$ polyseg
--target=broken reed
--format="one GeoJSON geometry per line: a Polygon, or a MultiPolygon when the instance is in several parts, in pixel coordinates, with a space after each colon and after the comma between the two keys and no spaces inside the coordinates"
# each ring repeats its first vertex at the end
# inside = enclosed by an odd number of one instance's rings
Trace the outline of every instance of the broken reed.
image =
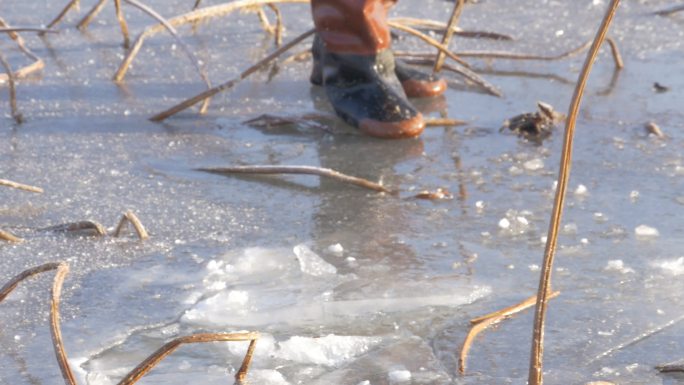
{"type": "MultiPolygon", "coordinates": [[[[49,271],[56,270],[51,290],[50,313],[50,328],[54,352],[63,378],[67,385],[77,385],[73,372],[69,365],[68,357],[64,347],[60,324],[60,301],[64,280],[69,270],[68,264],[62,262],[48,263],[25,270],[13,278],[0,288],[0,303],[23,281],[35,275],[49,271]]],[[[242,383],[246,377],[253,355],[256,344],[261,335],[257,332],[242,332],[240,333],[201,333],[177,338],[165,344],[139,364],[120,381],[118,385],[131,385],[135,383],[150,371],[160,362],[183,344],[232,341],[250,341],[249,345],[239,369],[235,374],[235,378],[238,383],[242,383]]]]}

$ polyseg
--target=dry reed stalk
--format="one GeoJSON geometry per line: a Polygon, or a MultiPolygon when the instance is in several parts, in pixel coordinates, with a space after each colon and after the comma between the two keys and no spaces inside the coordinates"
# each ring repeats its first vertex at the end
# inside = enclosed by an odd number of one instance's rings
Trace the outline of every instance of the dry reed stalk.
{"type": "Polygon", "coordinates": [[[275,38],[275,43],[278,48],[282,45],[282,39],[284,28],[282,17],[280,10],[277,5],[273,4],[268,4],[268,6],[274,13],[276,17],[275,38]]]}
{"type": "MultiPolygon", "coordinates": [[[[184,14],[168,19],[168,25],[176,27],[187,24],[193,24],[202,20],[224,16],[240,9],[270,4],[283,3],[308,3],[310,0],[238,0],[231,2],[207,7],[194,10],[188,13],[184,14]]],[[[113,78],[115,82],[119,82],[123,81],[127,71],[135,57],[140,50],[143,44],[145,39],[158,33],[164,29],[163,24],[156,24],[145,29],[136,39],[131,48],[121,63],[113,78]]]]}
{"type": "MultiPolygon", "coordinates": [[[[438,21],[426,19],[422,19],[407,17],[399,17],[390,19],[392,21],[398,22],[403,24],[442,33],[447,29],[447,25],[445,23],[438,21]]],[[[454,26],[453,29],[453,33],[458,36],[473,38],[486,38],[496,40],[507,40],[509,41],[514,40],[511,36],[488,31],[466,31],[454,26]]]]}
{"type": "MultiPolygon", "coordinates": [[[[20,79],[25,77],[32,73],[44,68],[44,62],[25,46],[25,43],[22,37],[15,31],[6,32],[12,40],[14,40],[20,50],[34,62],[29,65],[21,68],[14,72],[15,79],[20,79]]],[[[0,19],[0,27],[11,29],[12,27],[1,18],[0,19]]],[[[8,81],[9,76],[4,74],[0,74],[0,81],[8,81]]]]}
{"type": "Polygon", "coordinates": [[[425,126],[428,127],[440,126],[449,127],[458,126],[467,124],[467,122],[462,120],[447,118],[430,118],[425,120],[425,126]]]}
{"type": "Polygon", "coordinates": [[[310,127],[322,130],[330,133],[334,133],[324,122],[336,119],[337,118],[331,115],[313,113],[310,113],[299,116],[279,116],[267,114],[263,114],[259,116],[242,122],[244,124],[257,128],[270,128],[291,125],[296,125],[310,127]]]}
{"type": "Polygon", "coordinates": [[[31,32],[52,33],[58,33],[58,31],[56,30],[44,28],[34,27],[13,27],[11,28],[0,28],[0,33],[15,32],[31,32]]]}
{"type": "Polygon", "coordinates": [[[86,29],[93,19],[100,13],[107,1],[108,0],[99,0],[86,14],[77,24],[78,29],[82,30],[86,29]]]}
{"type": "MultiPolygon", "coordinates": [[[[451,16],[447,25],[444,31],[443,37],[441,43],[443,46],[448,48],[455,29],[461,14],[464,7],[464,0],[456,0],[454,6],[451,16]]],[[[440,72],[446,58],[444,52],[440,50],[438,52],[435,60],[435,64],[433,68],[433,73],[437,74],[436,73],[440,72]]]]}
{"type": "Polygon", "coordinates": [[[624,68],[624,62],[621,55],[616,42],[611,37],[607,37],[605,41],[609,44],[612,56],[614,60],[615,66],[618,70],[624,68]]]}
{"type": "Polygon", "coordinates": [[[263,8],[264,7],[257,7],[256,12],[263,29],[268,33],[271,34],[275,34],[275,29],[271,24],[263,8]]]}
{"type": "Polygon", "coordinates": [[[579,76],[566,119],[565,132],[559,168],[558,181],[548,232],[537,295],[528,381],[528,385],[543,385],[543,351],[544,325],[548,300],[551,293],[551,275],[557,243],[558,234],[563,210],[571,166],[574,131],[580,104],[590,71],[600,49],[619,4],[619,0],[611,0],[594,39],[579,76]]]}
{"type": "Polygon", "coordinates": [[[169,117],[194,105],[199,102],[215,95],[220,92],[230,89],[238,83],[278,57],[310,36],[314,34],[315,30],[311,29],[281,47],[244,71],[237,77],[194,96],[166,110],[151,117],[150,120],[155,121],[161,121],[169,117]]]}
{"type": "Polygon", "coordinates": [[[102,236],[106,236],[106,231],[104,227],[100,223],[90,220],[81,221],[57,225],[41,229],[43,231],[59,232],[72,233],[81,233],[85,235],[102,236]]]}
{"type": "Polygon", "coordinates": [[[42,188],[24,184],[4,179],[0,179],[0,186],[4,186],[21,190],[30,192],[39,193],[43,193],[44,191],[42,188]]]}
{"type": "MultiPolygon", "coordinates": [[[[127,23],[125,19],[121,5],[121,0],[114,0],[115,10],[116,16],[120,26],[121,31],[123,36],[124,42],[123,44],[125,48],[129,48],[130,44],[130,39],[128,27],[127,23]]],[[[150,14],[146,9],[140,8],[145,12],[151,15],[154,17],[155,12],[151,10],[150,14]]],[[[129,3],[135,6],[140,6],[130,2],[129,3]]]]}
{"type": "Polygon", "coordinates": [[[48,271],[55,270],[59,268],[62,263],[47,263],[42,265],[28,269],[22,272],[13,278],[0,289],[0,303],[18,286],[18,284],[34,275],[48,271]]]}
{"type": "Polygon", "coordinates": [[[662,16],[668,16],[681,11],[684,11],[684,5],[680,5],[674,7],[654,12],[655,15],[662,16]]]}
{"type": "Polygon", "coordinates": [[[147,358],[123,378],[117,385],[131,385],[135,383],[146,374],[155,366],[179,347],[184,344],[197,343],[239,341],[251,341],[241,366],[235,376],[237,381],[242,381],[245,377],[251,361],[256,341],[261,336],[256,332],[247,332],[245,333],[204,333],[181,337],[175,339],[167,343],[160,348],[147,358]]]}
{"type": "MultiPolygon", "coordinates": [[[[478,86],[488,94],[498,97],[502,97],[503,95],[501,91],[493,85],[466,68],[461,68],[444,63],[442,69],[450,71],[460,75],[471,81],[478,86]]],[[[433,66],[434,62],[433,55],[430,53],[429,58],[423,59],[417,59],[403,60],[408,64],[433,66]]]]}
{"type": "Polygon", "coordinates": [[[665,364],[657,365],[655,368],[661,373],[672,373],[677,372],[684,373],[684,361],[680,360],[675,362],[665,364]]]}
{"type": "Polygon", "coordinates": [[[69,270],[68,265],[64,263],[60,263],[57,269],[57,272],[54,278],[51,296],[51,307],[50,316],[51,332],[54,349],[63,378],[68,385],[77,385],[74,375],[69,366],[67,357],[62,339],[60,325],[60,318],[59,307],[62,287],[65,277],[69,270]]]}
{"type": "MultiPolygon", "coordinates": [[[[195,67],[208,89],[211,89],[211,83],[206,73],[203,69],[198,58],[197,58],[193,52],[182,40],[173,26],[164,18],[151,8],[144,4],[136,0],[123,0],[127,3],[134,6],[155,19],[163,25],[171,35],[175,38],[178,43],[186,53],[195,67]]],[[[206,112],[210,99],[210,98],[203,99],[203,104],[200,110],[202,113],[206,112]]],[[[119,2],[121,0],[115,0],[115,2],[119,2]]]]}
{"type": "Polygon", "coordinates": [[[0,289],[0,303],[16,288],[19,283],[32,276],[41,273],[53,270],[57,270],[51,291],[50,322],[53,345],[56,356],[63,378],[68,385],[77,385],[73,373],[70,368],[61,335],[60,324],[60,317],[59,308],[61,292],[65,276],[68,274],[69,269],[66,263],[60,262],[58,263],[48,263],[32,268],[26,270],[13,278],[0,289]]]}
{"type": "Polygon", "coordinates": [[[14,119],[16,123],[21,124],[23,120],[22,116],[17,107],[16,92],[15,76],[9,64],[0,52],[0,65],[4,68],[8,81],[9,102],[10,106],[11,114],[14,119]]]}
{"type": "MultiPolygon", "coordinates": [[[[489,327],[497,323],[529,308],[533,306],[537,300],[537,296],[534,295],[517,304],[511,306],[474,319],[470,320],[472,326],[465,339],[462,345],[459,357],[458,370],[461,375],[465,374],[467,359],[468,354],[475,338],[478,334],[485,330],[489,327]]],[[[561,293],[557,291],[549,295],[549,300],[556,297],[561,293]]]]}
{"type": "Polygon", "coordinates": [[[73,8],[77,6],[78,6],[79,0],[70,0],[69,2],[62,10],[47,26],[48,29],[51,28],[60,22],[69,11],[73,8]]]}
{"type": "Polygon", "coordinates": [[[470,68],[470,64],[469,64],[449,50],[449,48],[445,46],[436,40],[429,36],[411,27],[407,26],[403,24],[392,21],[388,21],[389,26],[412,35],[418,38],[424,42],[436,48],[450,58],[461,65],[467,68],[470,68]]]}
{"type": "Polygon", "coordinates": [[[302,62],[310,59],[312,55],[311,53],[311,49],[307,47],[304,51],[297,52],[287,57],[279,62],[282,64],[288,64],[292,62],[302,62]]]}
{"type": "Polygon", "coordinates": [[[635,337],[629,340],[611,348],[598,355],[588,362],[588,364],[592,364],[597,361],[616,352],[633,345],[639,342],[655,335],[684,321],[684,315],[680,315],[680,316],[665,323],[649,329],[635,337]]]}
{"type": "Polygon", "coordinates": [[[118,237],[125,224],[129,222],[133,225],[140,240],[144,240],[150,238],[146,230],[141,222],[135,213],[128,209],[122,216],[113,234],[114,237],[118,237]]]}
{"type": "Polygon", "coordinates": [[[19,243],[23,241],[23,239],[16,236],[15,235],[1,229],[0,230],[0,240],[3,240],[9,242],[19,243]]]}
{"type": "MultiPolygon", "coordinates": [[[[525,60],[554,61],[564,59],[580,53],[585,50],[591,45],[591,41],[587,41],[578,47],[560,54],[548,56],[542,55],[524,54],[500,51],[453,51],[454,54],[460,57],[468,57],[494,59],[525,60]]],[[[434,56],[433,54],[426,52],[415,52],[397,51],[394,55],[401,57],[410,57],[422,59],[434,56]]]]}
{"type": "Polygon", "coordinates": [[[256,165],[252,166],[240,166],[209,168],[198,168],[194,170],[222,175],[241,174],[300,174],[315,175],[329,178],[384,193],[394,194],[394,191],[380,184],[365,179],[344,174],[332,169],[309,166],[283,166],[261,165],[256,165]]]}

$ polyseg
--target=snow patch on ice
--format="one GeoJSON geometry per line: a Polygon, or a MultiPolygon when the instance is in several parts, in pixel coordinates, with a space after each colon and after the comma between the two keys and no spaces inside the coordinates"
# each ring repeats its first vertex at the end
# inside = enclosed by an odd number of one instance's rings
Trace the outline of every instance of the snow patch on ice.
{"type": "Polygon", "coordinates": [[[635,228],[635,235],[638,237],[650,238],[651,237],[657,237],[660,235],[658,230],[656,228],[645,225],[641,225],[635,228]]]}
{"type": "Polygon", "coordinates": [[[298,336],[292,337],[286,341],[279,343],[279,349],[275,355],[280,358],[303,363],[337,367],[368,351],[373,347],[380,343],[382,339],[378,337],[346,336],[341,336],[330,334],[326,336],[317,338],[298,336]]]}
{"type": "Polygon", "coordinates": [[[684,257],[680,257],[676,259],[660,261],[653,263],[652,265],[665,271],[670,274],[675,276],[684,275],[684,257]]]}
{"type": "Polygon", "coordinates": [[[608,271],[617,271],[623,274],[632,273],[634,273],[634,269],[631,268],[626,266],[625,265],[623,261],[618,259],[619,260],[609,260],[607,263],[606,267],[604,269],[608,271]]]}
{"type": "Polygon", "coordinates": [[[390,383],[390,384],[401,383],[407,382],[411,380],[412,376],[411,372],[409,370],[403,369],[395,369],[388,372],[388,379],[390,383]]]}

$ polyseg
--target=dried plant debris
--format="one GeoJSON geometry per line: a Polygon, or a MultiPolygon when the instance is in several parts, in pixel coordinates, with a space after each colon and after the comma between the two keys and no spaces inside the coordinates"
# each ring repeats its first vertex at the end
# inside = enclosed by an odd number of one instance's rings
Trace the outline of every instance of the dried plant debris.
{"type": "Polygon", "coordinates": [[[22,239],[9,232],[0,229],[0,240],[6,241],[9,242],[18,243],[23,241],[22,239]]]}
{"type": "Polygon", "coordinates": [[[135,213],[129,210],[123,214],[113,234],[114,237],[118,237],[124,227],[127,223],[131,223],[136,231],[137,234],[140,240],[144,240],[150,237],[149,236],[145,228],[135,213]]]}
{"type": "Polygon", "coordinates": [[[542,140],[548,137],[551,133],[554,127],[565,119],[565,115],[555,111],[551,105],[543,102],[537,102],[538,112],[520,114],[510,119],[506,120],[500,130],[503,131],[507,129],[514,132],[520,136],[524,137],[531,140],[542,140]]]}
{"type": "Polygon", "coordinates": [[[437,188],[435,191],[424,190],[413,196],[413,197],[417,199],[432,200],[448,200],[453,199],[453,195],[445,188],[437,188]]]}
{"type": "Polygon", "coordinates": [[[0,179],[0,186],[4,186],[21,190],[30,192],[39,193],[43,193],[44,191],[42,188],[24,184],[4,179],[0,179]]]}
{"type": "MultiPolygon", "coordinates": [[[[390,20],[415,27],[419,29],[439,33],[443,33],[447,28],[447,24],[443,22],[434,20],[413,18],[409,17],[397,17],[390,20]]],[[[460,37],[510,41],[514,40],[512,36],[496,32],[486,31],[464,30],[456,26],[453,26],[453,33],[460,37]]]]}
{"type": "MultiPolygon", "coordinates": [[[[63,233],[79,236],[89,236],[102,237],[108,235],[105,227],[98,222],[90,220],[67,223],[48,227],[40,229],[40,231],[63,233]]],[[[144,240],[150,237],[149,235],[141,222],[135,213],[129,210],[124,212],[116,228],[112,234],[113,237],[119,237],[125,225],[128,223],[132,224],[140,240],[144,240]]]]}
{"type": "Polygon", "coordinates": [[[661,10],[654,12],[655,15],[662,16],[669,16],[678,12],[683,11],[684,11],[684,5],[679,5],[677,6],[661,10]]]}
{"type": "Polygon", "coordinates": [[[654,122],[648,122],[644,127],[646,131],[649,135],[652,135],[659,138],[665,138],[665,135],[659,126],[654,122]]]}
{"type": "Polygon", "coordinates": [[[250,67],[244,71],[237,77],[196,95],[164,111],[157,114],[150,118],[151,121],[162,121],[175,114],[186,109],[219,93],[232,88],[242,80],[261,69],[265,65],[271,62],[287,51],[311,36],[315,33],[315,29],[310,29],[292,40],[250,67]]]}
{"type": "MultiPolygon", "coordinates": [[[[477,335],[491,326],[500,322],[535,305],[537,299],[537,295],[533,295],[519,303],[503,309],[475,318],[470,321],[471,327],[462,345],[459,357],[458,366],[458,370],[461,375],[465,374],[468,354],[475,338],[477,335]]],[[[551,299],[557,297],[560,293],[558,290],[550,294],[548,298],[551,299]]]]}
{"type": "MultiPolygon", "coordinates": [[[[51,293],[50,318],[50,325],[54,351],[64,380],[67,385],[77,385],[76,381],[65,350],[61,332],[59,307],[61,298],[61,292],[64,280],[69,270],[68,264],[61,262],[57,263],[47,263],[24,271],[10,280],[10,281],[0,288],[0,303],[4,300],[21,282],[37,274],[57,269],[53,282],[51,293]]],[[[200,333],[177,338],[165,344],[137,366],[120,381],[119,385],[131,385],[135,383],[166,357],[183,344],[228,341],[249,341],[250,343],[243,359],[241,366],[234,377],[238,384],[245,380],[253,355],[256,346],[256,342],[260,337],[259,332],[241,332],[239,333],[200,333]]]]}
{"type": "Polygon", "coordinates": [[[669,91],[670,91],[670,87],[666,86],[663,85],[658,82],[654,82],[653,86],[653,90],[657,93],[665,93],[669,91]]]}
{"type": "Polygon", "coordinates": [[[297,174],[316,175],[329,178],[369,189],[379,192],[394,194],[394,191],[378,183],[341,173],[332,169],[309,166],[286,166],[264,165],[254,165],[250,166],[239,166],[212,168],[199,168],[195,170],[222,175],[245,174],[297,174]]]}
{"type": "Polygon", "coordinates": [[[293,125],[314,128],[329,132],[331,132],[329,125],[325,123],[331,121],[335,118],[333,116],[313,113],[299,116],[280,116],[268,114],[263,114],[257,117],[241,122],[254,128],[269,129],[293,125]]]}
{"type": "Polygon", "coordinates": [[[15,76],[9,64],[0,52],[0,66],[2,66],[6,74],[8,81],[9,103],[12,116],[18,124],[21,124],[23,120],[22,114],[18,111],[16,95],[16,83],[15,76]]]}
{"type": "Polygon", "coordinates": [[[65,233],[82,236],[104,236],[107,234],[105,228],[100,223],[90,220],[85,220],[83,221],[68,223],[52,226],[41,229],[43,231],[65,233]]]}
{"type": "Polygon", "coordinates": [[[673,362],[656,366],[656,370],[657,370],[662,373],[684,373],[684,360],[680,360],[673,362]]]}

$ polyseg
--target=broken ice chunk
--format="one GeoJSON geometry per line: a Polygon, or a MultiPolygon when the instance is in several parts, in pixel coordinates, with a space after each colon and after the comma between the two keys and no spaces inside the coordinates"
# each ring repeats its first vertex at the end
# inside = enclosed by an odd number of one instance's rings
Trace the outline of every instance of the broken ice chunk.
{"type": "Polygon", "coordinates": [[[634,273],[633,269],[625,266],[623,261],[618,259],[619,260],[609,260],[605,268],[604,269],[608,271],[617,271],[624,274],[630,273],[634,273]]]}
{"type": "Polygon", "coordinates": [[[320,257],[304,244],[296,245],[293,250],[299,262],[301,271],[306,274],[314,276],[321,276],[335,274],[337,273],[337,269],[332,265],[320,257]]]}
{"type": "Polygon", "coordinates": [[[635,228],[635,232],[636,236],[641,237],[657,237],[659,236],[659,232],[656,228],[645,225],[641,225],[635,228]]]}
{"type": "Polygon", "coordinates": [[[544,163],[542,159],[536,158],[537,159],[532,159],[527,161],[523,163],[524,168],[529,171],[535,171],[544,168],[544,163]]]}
{"type": "Polygon", "coordinates": [[[684,257],[680,257],[680,258],[672,260],[660,261],[653,264],[654,266],[658,267],[675,276],[684,274],[684,257]]]}
{"type": "Polygon", "coordinates": [[[574,193],[577,195],[586,195],[588,192],[588,190],[586,186],[582,184],[579,184],[575,190],[574,193]]]}
{"type": "Polygon", "coordinates": [[[279,343],[279,349],[276,353],[277,357],[291,361],[309,364],[332,366],[340,366],[350,361],[354,358],[367,352],[372,348],[380,343],[382,339],[378,337],[352,336],[342,336],[331,334],[317,338],[298,336],[294,336],[287,340],[279,343]]]}
{"type": "Polygon", "coordinates": [[[507,218],[503,218],[498,222],[498,226],[503,229],[508,229],[510,226],[510,222],[507,218]]]}
{"type": "Polygon", "coordinates": [[[410,381],[412,376],[410,371],[405,369],[394,369],[396,370],[391,370],[388,374],[388,379],[391,384],[407,382],[410,381]]]}
{"type": "Polygon", "coordinates": [[[342,256],[344,251],[343,246],[339,243],[338,243],[328,246],[327,251],[334,255],[338,257],[340,257],[342,256]]]}

